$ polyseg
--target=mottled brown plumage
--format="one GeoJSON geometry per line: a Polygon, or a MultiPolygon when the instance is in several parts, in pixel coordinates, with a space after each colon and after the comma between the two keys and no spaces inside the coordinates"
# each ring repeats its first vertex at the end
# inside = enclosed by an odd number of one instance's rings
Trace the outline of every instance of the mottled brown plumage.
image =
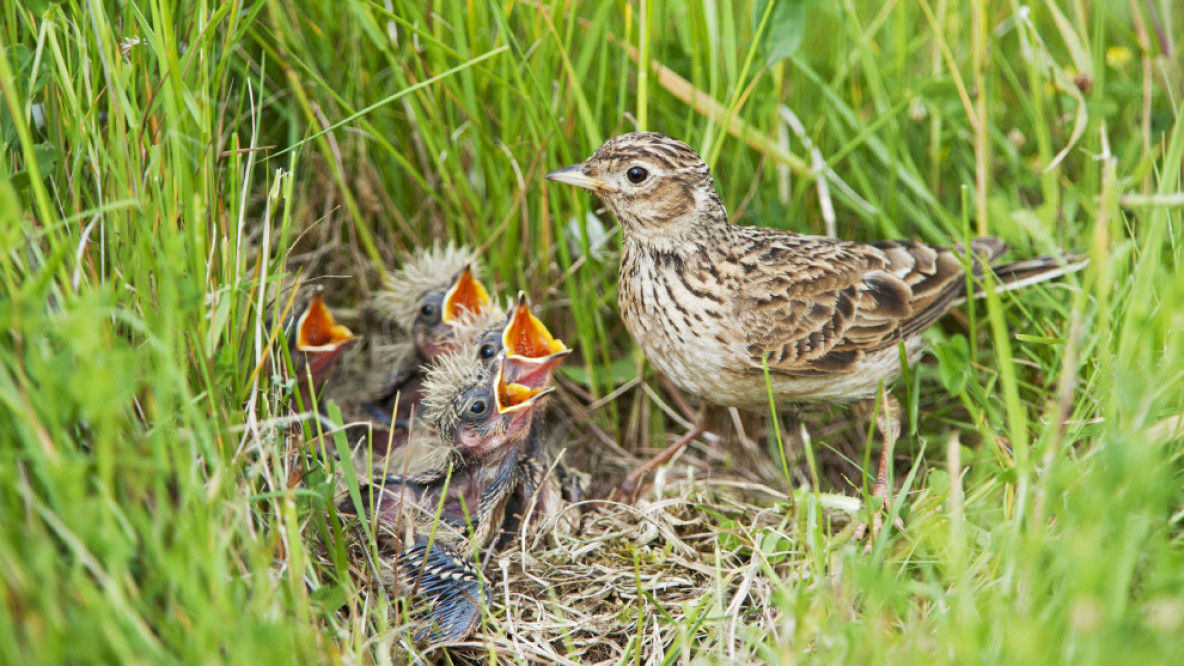
{"type": "MultiPolygon", "coordinates": [[[[686,143],[655,133],[632,133],[609,140],[584,163],[549,173],[546,178],[591,190],[599,196],[622,224],[623,245],[618,288],[620,314],[635,341],[654,365],[680,387],[719,405],[761,409],[769,405],[763,368],[767,365],[774,395],[781,402],[833,402],[874,401],[882,383],[890,383],[902,373],[898,345],[903,343],[909,363],[921,352],[921,332],[967,294],[967,268],[978,286],[989,266],[1001,290],[1061,275],[1078,267],[1055,258],[992,266],[1007,248],[997,237],[972,240],[969,252],[909,241],[853,242],[766,228],[730,224],[706,163],[686,143]]],[[[892,399],[885,407],[899,413],[892,399]]]]}

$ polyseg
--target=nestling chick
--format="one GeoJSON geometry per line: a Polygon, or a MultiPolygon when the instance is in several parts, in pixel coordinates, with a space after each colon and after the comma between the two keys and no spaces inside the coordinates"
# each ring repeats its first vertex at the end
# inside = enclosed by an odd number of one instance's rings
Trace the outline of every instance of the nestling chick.
{"type": "Polygon", "coordinates": [[[296,308],[295,313],[284,322],[284,338],[295,372],[294,380],[301,397],[301,404],[308,410],[316,407],[316,398],[342,354],[360,339],[345,326],[338,324],[323,300],[321,290],[317,289],[310,300],[296,308]]]}
{"type": "MultiPolygon", "coordinates": [[[[398,346],[392,345],[379,351],[391,359],[380,366],[393,369],[388,371],[382,384],[368,392],[359,405],[369,420],[395,431],[394,439],[400,441],[404,439],[424,396],[426,376],[434,360],[424,360],[424,356],[411,343],[398,346]]],[[[488,308],[475,312],[463,312],[452,321],[439,349],[463,350],[474,358],[486,364],[491,363],[502,350],[500,334],[505,325],[505,314],[498,308],[488,308]]],[[[364,372],[374,372],[369,367],[364,372]]],[[[438,354],[431,359],[440,358],[438,354]]]]}
{"type": "MultiPolygon", "coordinates": [[[[381,316],[393,320],[410,335],[412,344],[400,346],[401,357],[386,367],[376,369],[382,378],[379,388],[371,391],[362,406],[383,425],[394,427],[396,440],[403,438],[412,414],[422,396],[422,385],[427,366],[435,357],[471,340],[473,336],[502,325],[505,316],[472,269],[475,254],[470,248],[438,245],[430,249],[422,250],[406,262],[401,270],[387,278],[385,288],[375,296],[370,307],[381,316]]],[[[489,345],[487,360],[498,352],[495,345],[489,345]]]]}
{"type": "Polygon", "coordinates": [[[370,306],[378,315],[392,321],[410,335],[424,363],[448,349],[452,326],[463,311],[475,312],[490,307],[496,307],[473,267],[477,265],[475,251],[467,247],[449,245],[420,249],[414,256],[407,260],[401,270],[387,276],[382,290],[375,295],[370,306]]]}
{"type": "MultiPolygon", "coordinates": [[[[501,357],[492,365],[480,361],[469,349],[439,356],[425,380],[424,423],[414,429],[407,446],[392,455],[401,458],[403,473],[363,489],[367,512],[396,543],[407,545],[398,564],[399,584],[405,590],[415,590],[431,604],[430,626],[418,635],[441,641],[458,641],[472,631],[480,617],[482,585],[471,560],[471,553],[489,545],[500,531],[509,497],[523,484],[523,461],[531,448],[532,426],[541,398],[551,391],[505,383],[501,357]]],[[[348,501],[340,508],[349,513],[353,507],[348,501]]]]}

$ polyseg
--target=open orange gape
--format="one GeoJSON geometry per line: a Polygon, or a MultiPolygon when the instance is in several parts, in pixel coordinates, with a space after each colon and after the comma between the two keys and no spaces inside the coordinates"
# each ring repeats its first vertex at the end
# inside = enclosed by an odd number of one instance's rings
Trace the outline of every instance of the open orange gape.
{"type": "Polygon", "coordinates": [[[530,428],[530,424],[536,412],[536,408],[542,406],[541,399],[555,390],[555,386],[533,386],[508,380],[507,370],[512,362],[507,358],[503,357],[497,371],[497,380],[494,392],[497,412],[505,432],[527,432],[530,428]]]}
{"type": "Polygon", "coordinates": [[[549,384],[554,370],[571,351],[562,341],[555,338],[537,317],[531,313],[526,295],[520,291],[515,308],[503,333],[503,341],[506,357],[502,372],[505,380],[511,384],[518,384],[531,389],[537,389],[549,384]]]}
{"type": "Polygon", "coordinates": [[[453,285],[445,295],[443,306],[442,318],[445,323],[452,324],[466,311],[472,314],[479,313],[491,303],[491,299],[485,287],[475,276],[470,266],[466,266],[460,274],[453,285]]]}
{"type": "Polygon", "coordinates": [[[502,364],[496,389],[497,409],[502,414],[523,410],[535,403],[539,399],[555,390],[554,386],[535,387],[511,381],[507,383],[506,374],[506,363],[502,364]]]}
{"type": "Polygon", "coordinates": [[[303,404],[312,405],[314,394],[319,393],[335,364],[345,350],[361,338],[344,325],[338,324],[323,300],[322,294],[318,291],[296,319],[294,329],[289,335],[289,350],[297,384],[303,397],[303,404]]]}
{"type": "Polygon", "coordinates": [[[317,293],[298,320],[297,329],[296,350],[304,353],[337,351],[346,343],[357,339],[350,329],[337,323],[323,300],[322,294],[317,293]]]}

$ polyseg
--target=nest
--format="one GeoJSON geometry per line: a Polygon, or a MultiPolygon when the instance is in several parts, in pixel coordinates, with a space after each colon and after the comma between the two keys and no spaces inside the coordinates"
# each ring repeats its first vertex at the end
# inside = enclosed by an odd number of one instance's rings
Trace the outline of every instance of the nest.
{"type": "MultiPolygon", "coordinates": [[[[389,630],[373,639],[388,650],[396,663],[439,660],[448,663],[511,663],[586,664],[617,663],[637,650],[660,662],[660,655],[692,648],[700,655],[705,649],[719,659],[735,660],[750,653],[752,632],[775,638],[785,627],[775,596],[779,588],[808,577],[803,545],[795,542],[787,496],[766,486],[737,481],[682,479],[661,487],[660,496],[631,506],[595,500],[569,505],[567,516],[576,527],[569,533],[554,530],[555,525],[542,525],[531,538],[521,535],[500,549],[482,554],[489,598],[483,626],[466,642],[440,647],[426,647],[413,642],[414,615],[393,589],[394,552],[379,550],[378,558],[358,529],[353,531],[350,543],[351,575],[362,596],[357,605],[367,615],[389,611],[389,630]],[[709,617],[711,627],[699,629],[709,617]]],[[[846,513],[831,511],[836,523],[847,522],[846,513]]]]}

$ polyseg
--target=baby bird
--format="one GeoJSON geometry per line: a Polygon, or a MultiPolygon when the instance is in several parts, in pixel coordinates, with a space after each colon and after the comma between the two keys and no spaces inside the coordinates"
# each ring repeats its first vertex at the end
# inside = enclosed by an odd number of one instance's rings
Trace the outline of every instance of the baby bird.
{"type": "MultiPolygon", "coordinates": [[[[554,465],[547,449],[543,428],[536,419],[529,443],[519,464],[521,481],[516,492],[509,499],[502,533],[507,539],[518,533],[524,520],[532,526],[537,526],[561,515],[568,501],[577,502],[584,496],[579,474],[572,472],[562,464],[554,465]]],[[[552,374],[572,350],[553,336],[541,321],[532,314],[526,294],[520,291],[516,304],[501,335],[505,356],[503,367],[503,382],[510,385],[518,384],[530,389],[546,389],[552,386],[552,374]]],[[[571,524],[560,522],[561,529],[571,524]]]]}
{"type": "MultiPolygon", "coordinates": [[[[909,364],[920,356],[923,330],[967,295],[967,271],[981,295],[986,276],[1001,291],[1060,276],[1083,265],[1049,257],[1006,264],[996,262],[1007,248],[997,237],[976,238],[969,248],[932,246],[914,241],[853,242],[768,228],[730,224],[706,162],[685,143],[658,133],[631,133],[608,140],[585,162],[551,172],[545,178],[594,191],[619,221],[624,236],[617,298],[625,326],[650,361],[676,385],[715,404],[753,409],[767,409],[766,367],[774,398],[783,402],[855,403],[858,412],[874,412],[881,385],[894,381],[902,372],[898,345],[903,344],[909,364]]],[[[886,442],[872,495],[887,498],[887,470],[893,442],[899,433],[900,404],[885,393],[876,423],[886,442]]],[[[631,494],[646,466],[627,479],[621,489],[631,494]]]]}
{"type": "Polygon", "coordinates": [[[497,308],[473,269],[476,264],[476,252],[469,247],[449,245],[420,249],[400,270],[386,277],[383,289],[374,296],[370,307],[382,318],[394,323],[411,337],[421,362],[425,362],[448,349],[453,326],[462,312],[476,312],[489,307],[497,308]]]}
{"type": "MultiPolygon", "coordinates": [[[[416,636],[446,643],[464,639],[479,622],[484,590],[471,554],[490,545],[500,532],[509,498],[522,486],[522,462],[531,451],[533,425],[541,399],[553,389],[528,387],[504,381],[504,356],[492,365],[481,363],[473,354],[460,351],[440,356],[425,380],[424,423],[416,426],[407,445],[399,453],[404,459],[402,471],[362,490],[367,515],[377,520],[382,533],[405,547],[397,560],[398,583],[403,592],[413,591],[430,604],[429,625],[416,636]]],[[[347,501],[340,509],[352,513],[352,504],[347,501]]]]}
{"type": "Polygon", "coordinates": [[[338,324],[323,300],[322,290],[318,289],[308,302],[296,309],[295,313],[284,323],[284,338],[295,372],[295,383],[300,394],[302,407],[306,409],[315,408],[317,397],[340,357],[348,348],[360,339],[345,326],[338,324]]]}
{"type": "MultiPolygon", "coordinates": [[[[570,350],[560,341],[531,313],[525,296],[520,295],[515,312],[503,326],[477,333],[467,328],[458,329],[460,348],[437,358],[428,368],[424,385],[424,416],[405,446],[392,451],[384,457],[367,458],[369,451],[359,449],[354,468],[372,470],[371,477],[388,478],[394,475],[424,485],[443,478],[449,464],[478,460],[485,466],[497,466],[502,461],[485,459],[485,450],[506,451],[501,444],[506,432],[526,433],[523,413],[516,420],[504,418],[490,422],[480,409],[491,403],[488,396],[493,386],[497,388],[497,404],[505,408],[504,414],[511,414],[553,390],[551,379],[554,370],[570,350]],[[502,431],[472,431],[458,426],[474,419],[502,431]],[[459,401],[470,398],[478,401],[467,409],[459,401]],[[490,361],[487,354],[490,346],[497,348],[497,356],[490,361]]],[[[540,437],[534,437],[523,450],[535,465],[545,457],[540,437]]]]}
{"type": "MultiPolygon", "coordinates": [[[[360,405],[366,419],[394,430],[396,439],[401,441],[409,429],[424,396],[425,380],[432,363],[445,351],[464,349],[475,358],[486,363],[492,362],[503,349],[500,335],[505,326],[506,316],[499,307],[487,307],[476,312],[462,311],[451,323],[446,337],[442,338],[435,354],[428,357],[419,349],[410,344],[384,346],[378,350],[379,368],[390,368],[377,388],[371,390],[360,405]]],[[[373,368],[362,368],[363,373],[373,373],[373,368]]]]}

